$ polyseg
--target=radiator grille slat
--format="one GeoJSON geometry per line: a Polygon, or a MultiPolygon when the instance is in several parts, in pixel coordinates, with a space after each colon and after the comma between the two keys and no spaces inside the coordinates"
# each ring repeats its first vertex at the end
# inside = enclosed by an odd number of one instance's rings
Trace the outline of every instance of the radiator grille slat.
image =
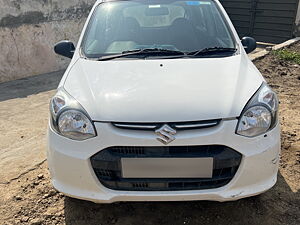
{"type": "Polygon", "coordinates": [[[217,126],[221,121],[221,119],[216,119],[214,120],[201,121],[183,122],[177,122],[157,123],[123,123],[113,122],[112,125],[118,128],[124,129],[141,130],[149,130],[153,131],[166,124],[167,124],[171,127],[177,130],[181,130],[200,129],[207,128],[217,126]]]}

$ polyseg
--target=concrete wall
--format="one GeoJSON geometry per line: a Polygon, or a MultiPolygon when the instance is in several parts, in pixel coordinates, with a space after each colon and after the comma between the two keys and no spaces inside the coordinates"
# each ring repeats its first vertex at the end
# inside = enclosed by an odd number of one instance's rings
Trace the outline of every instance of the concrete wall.
{"type": "Polygon", "coordinates": [[[0,0],[0,82],[21,78],[38,74],[56,71],[65,68],[70,61],[58,56],[53,53],[53,47],[55,43],[63,39],[69,39],[76,42],[79,36],[87,15],[95,0],[0,0]]]}

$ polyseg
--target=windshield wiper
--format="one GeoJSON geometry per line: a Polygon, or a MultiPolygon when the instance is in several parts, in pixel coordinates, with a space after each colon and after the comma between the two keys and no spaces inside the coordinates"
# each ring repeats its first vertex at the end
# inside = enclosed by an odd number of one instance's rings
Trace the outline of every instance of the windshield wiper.
{"type": "Polygon", "coordinates": [[[183,56],[187,55],[183,52],[175,50],[164,49],[156,48],[147,48],[143,49],[136,49],[125,51],[124,51],[120,54],[119,54],[104,56],[98,59],[100,61],[110,60],[112,59],[124,57],[137,55],[138,57],[139,55],[146,56],[152,55],[165,56],[163,55],[172,56],[183,56]]]}
{"type": "Polygon", "coordinates": [[[218,47],[209,47],[211,48],[206,48],[196,51],[190,52],[186,55],[193,56],[197,56],[213,54],[224,53],[234,53],[238,50],[236,48],[232,48],[218,47]]]}
{"type": "Polygon", "coordinates": [[[101,61],[103,61],[130,56],[140,56],[144,57],[153,56],[160,56],[177,57],[184,57],[197,56],[208,55],[212,54],[213,55],[221,53],[233,53],[237,51],[237,49],[235,48],[214,47],[213,47],[209,48],[205,48],[200,50],[187,53],[181,51],[157,48],[134,49],[132,50],[123,51],[122,53],[118,54],[114,54],[106,56],[101,57],[96,60],[101,61]]]}

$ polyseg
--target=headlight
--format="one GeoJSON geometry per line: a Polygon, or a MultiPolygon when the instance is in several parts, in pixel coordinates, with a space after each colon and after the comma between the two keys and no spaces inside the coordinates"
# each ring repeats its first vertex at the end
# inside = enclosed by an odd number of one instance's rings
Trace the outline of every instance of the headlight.
{"type": "Polygon", "coordinates": [[[265,133],[273,128],[277,124],[278,104],[278,100],[276,95],[267,84],[264,83],[261,87],[246,106],[241,115],[238,124],[237,130],[237,134],[248,137],[254,137],[265,133]]]}
{"type": "Polygon", "coordinates": [[[57,94],[52,98],[50,103],[51,121],[53,129],[59,134],[68,138],[75,140],[85,140],[96,136],[96,132],[93,124],[90,119],[88,115],[79,103],[73,98],[65,91],[63,89],[59,89],[57,94]]]}
{"type": "Polygon", "coordinates": [[[84,140],[95,136],[95,131],[93,126],[91,122],[82,112],[75,110],[67,110],[63,112],[62,112],[58,120],[58,129],[59,131],[62,135],[71,139],[80,140],[84,140]]]}

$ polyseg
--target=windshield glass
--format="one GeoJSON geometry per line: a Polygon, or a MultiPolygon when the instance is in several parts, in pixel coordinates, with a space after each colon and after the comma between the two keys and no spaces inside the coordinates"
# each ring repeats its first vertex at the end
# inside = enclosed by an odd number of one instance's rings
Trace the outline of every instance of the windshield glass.
{"type": "Polygon", "coordinates": [[[223,17],[217,5],[213,0],[193,1],[182,1],[161,0],[145,1],[114,1],[101,3],[95,10],[86,32],[82,46],[83,53],[90,58],[105,56],[115,54],[119,54],[123,52],[138,49],[161,49],[174,50],[188,53],[207,48],[219,47],[226,48],[235,48],[235,42],[223,17]]]}

